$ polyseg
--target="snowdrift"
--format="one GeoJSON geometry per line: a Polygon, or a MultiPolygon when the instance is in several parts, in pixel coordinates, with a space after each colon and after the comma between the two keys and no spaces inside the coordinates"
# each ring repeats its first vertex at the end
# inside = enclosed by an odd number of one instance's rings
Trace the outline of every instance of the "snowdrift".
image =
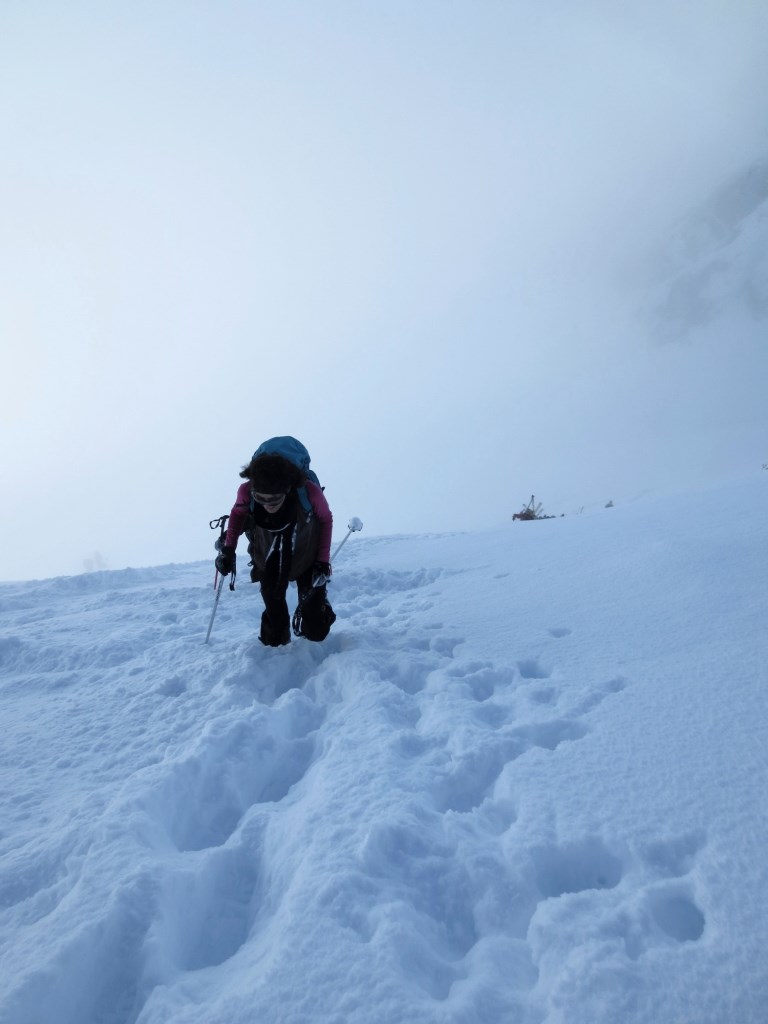
{"type": "Polygon", "coordinates": [[[0,888],[1,1020],[6,1024],[244,1024],[260,1020],[285,1024],[461,1024],[764,1021],[768,996],[766,605],[768,473],[724,490],[653,500],[585,516],[518,524],[479,534],[352,539],[339,559],[330,592],[339,618],[328,642],[268,650],[256,641],[259,595],[245,580],[222,597],[211,644],[202,644],[213,598],[210,563],[102,573],[0,586],[0,656],[3,723],[0,888]]]}

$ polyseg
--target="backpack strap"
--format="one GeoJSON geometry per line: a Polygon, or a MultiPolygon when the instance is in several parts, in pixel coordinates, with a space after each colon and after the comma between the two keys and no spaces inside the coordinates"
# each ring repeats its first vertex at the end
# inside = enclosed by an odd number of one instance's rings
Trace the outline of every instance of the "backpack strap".
{"type": "Polygon", "coordinates": [[[314,514],[310,499],[305,485],[296,489],[296,493],[302,508],[307,514],[314,514]]]}

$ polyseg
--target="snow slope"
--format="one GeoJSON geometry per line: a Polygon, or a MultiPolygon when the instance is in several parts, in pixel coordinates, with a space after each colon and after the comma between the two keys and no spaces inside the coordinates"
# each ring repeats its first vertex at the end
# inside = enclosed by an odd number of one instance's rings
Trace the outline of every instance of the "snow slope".
{"type": "Polygon", "coordinates": [[[708,325],[719,322],[718,339],[732,342],[734,334],[760,329],[765,337],[764,323],[768,315],[768,158],[764,156],[717,189],[708,203],[693,211],[679,224],[677,232],[655,256],[654,267],[658,279],[645,318],[655,337],[665,341],[690,339],[695,343],[708,325]]]}
{"type": "Polygon", "coordinates": [[[202,645],[213,597],[209,563],[103,573],[0,586],[0,694],[3,716],[0,890],[1,1020],[4,1024],[475,1023],[575,1024],[763,1022],[768,1004],[768,720],[765,580],[768,566],[768,472],[727,488],[473,534],[350,539],[339,558],[331,591],[339,618],[328,642],[267,650],[255,640],[260,597],[247,581],[224,593],[210,646],[202,645]]]}

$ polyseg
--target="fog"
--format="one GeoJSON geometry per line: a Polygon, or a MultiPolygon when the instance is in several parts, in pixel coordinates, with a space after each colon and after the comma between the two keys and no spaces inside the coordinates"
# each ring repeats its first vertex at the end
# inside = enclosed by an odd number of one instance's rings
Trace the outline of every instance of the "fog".
{"type": "Polygon", "coordinates": [[[664,289],[686,269],[679,234],[691,217],[704,217],[714,195],[768,154],[768,9],[764,3],[649,3],[636,10],[612,3],[420,2],[54,4],[5,3],[0,13],[0,112],[3,121],[0,334],[2,341],[3,580],[205,558],[212,554],[209,519],[230,511],[241,466],[264,438],[290,432],[307,444],[340,528],[355,514],[372,534],[477,529],[504,523],[534,491],[553,515],[756,469],[766,460],[766,319],[760,308],[742,309],[735,286],[688,332],[664,333],[664,289]]]}

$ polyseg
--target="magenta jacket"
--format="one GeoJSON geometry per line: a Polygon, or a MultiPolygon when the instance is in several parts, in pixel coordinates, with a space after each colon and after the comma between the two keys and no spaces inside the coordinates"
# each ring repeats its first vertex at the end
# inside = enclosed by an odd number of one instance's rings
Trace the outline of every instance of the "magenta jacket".
{"type": "MultiPolygon", "coordinates": [[[[332,514],[322,489],[311,481],[307,481],[305,486],[315,518],[320,526],[320,539],[316,557],[317,561],[329,562],[333,521],[332,514]]],[[[236,548],[238,540],[245,529],[250,510],[251,495],[250,484],[247,480],[238,488],[236,500],[231,510],[225,541],[226,545],[236,548]]]]}

